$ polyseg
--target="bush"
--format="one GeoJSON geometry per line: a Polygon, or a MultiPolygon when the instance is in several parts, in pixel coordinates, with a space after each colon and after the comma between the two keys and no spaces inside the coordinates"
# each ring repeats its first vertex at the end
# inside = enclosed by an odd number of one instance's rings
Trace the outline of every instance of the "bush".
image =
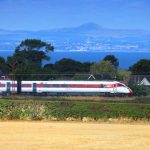
{"type": "Polygon", "coordinates": [[[130,85],[130,87],[133,91],[133,95],[136,96],[145,96],[150,95],[150,89],[148,87],[141,85],[130,85]]]}

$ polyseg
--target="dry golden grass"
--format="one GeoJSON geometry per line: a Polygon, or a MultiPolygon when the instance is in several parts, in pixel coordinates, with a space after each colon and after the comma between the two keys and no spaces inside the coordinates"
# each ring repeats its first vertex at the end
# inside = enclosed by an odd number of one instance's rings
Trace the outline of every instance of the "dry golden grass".
{"type": "Polygon", "coordinates": [[[93,123],[71,122],[20,122],[10,121],[8,122],[0,122],[0,150],[58,150],[81,150],[79,149],[90,150],[150,150],[150,125],[146,124],[138,125],[140,124],[125,124],[93,123]]]}

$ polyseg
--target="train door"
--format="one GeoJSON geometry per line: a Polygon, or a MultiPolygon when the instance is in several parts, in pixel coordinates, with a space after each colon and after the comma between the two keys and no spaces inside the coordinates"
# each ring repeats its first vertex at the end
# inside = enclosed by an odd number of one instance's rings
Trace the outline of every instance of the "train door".
{"type": "Polygon", "coordinates": [[[113,92],[114,94],[117,93],[117,84],[114,84],[113,92]]]}
{"type": "Polygon", "coordinates": [[[7,85],[6,88],[7,93],[10,94],[11,90],[11,84],[12,83],[8,82],[5,84],[7,85]]]}
{"type": "Polygon", "coordinates": [[[37,91],[37,84],[35,83],[33,83],[33,93],[36,93],[37,91]]]}
{"type": "Polygon", "coordinates": [[[22,86],[21,80],[18,80],[17,83],[17,94],[20,94],[22,91],[21,84],[22,86]]]}

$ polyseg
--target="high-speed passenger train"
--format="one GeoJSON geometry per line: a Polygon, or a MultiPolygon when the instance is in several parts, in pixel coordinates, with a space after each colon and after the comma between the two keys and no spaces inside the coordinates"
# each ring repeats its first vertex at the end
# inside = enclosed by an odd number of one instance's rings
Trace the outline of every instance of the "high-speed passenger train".
{"type": "MultiPolygon", "coordinates": [[[[63,94],[66,95],[74,95],[72,94],[79,95],[95,95],[93,94],[100,95],[130,95],[132,94],[132,90],[124,84],[117,81],[22,81],[20,87],[20,89],[21,93],[28,94],[55,95],[63,94]]],[[[16,93],[17,91],[18,86],[17,85],[17,81],[5,80],[0,80],[0,92],[1,94],[6,93],[16,93]]]]}

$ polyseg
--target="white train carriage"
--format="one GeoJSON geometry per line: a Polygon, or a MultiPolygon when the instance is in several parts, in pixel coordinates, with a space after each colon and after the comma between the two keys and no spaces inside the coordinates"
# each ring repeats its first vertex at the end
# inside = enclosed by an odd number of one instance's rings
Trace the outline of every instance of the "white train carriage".
{"type": "Polygon", "coordinates": [[[16,92],[17,90],[17,82],[16,81],[4,80],[0,80],[0,94],[5,93],[16,92]]]}
{"type": "MultiPolygon", "coordinates": [[[[124,84],[116,81],[22,81],[21,84],[21,92],[24,93],[33,93],[53,94],[57,94],[61,93],[61,94],[65,93],[66,94],[75,93],[76,95],[79,94],[79,95],[84,93],[89,94],[93,94],[97,93],[98,95],[102,94],[107,95],[107,94],[116,95],[122,94],[127,95],[132,94],[132,90],[124,84]]],[[[0,81],[0,93],[9,92],[17,92],[17,82],[15,81],[0,81]]]]}

